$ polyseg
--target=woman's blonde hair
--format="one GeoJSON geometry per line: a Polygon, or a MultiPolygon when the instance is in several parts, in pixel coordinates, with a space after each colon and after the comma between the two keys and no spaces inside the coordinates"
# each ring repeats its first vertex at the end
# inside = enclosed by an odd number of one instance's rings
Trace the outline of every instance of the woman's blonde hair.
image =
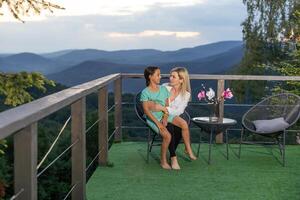
{"type": "MultiPolygon", "coordinates": [[[[183,67],[176,67],[172,69],[170,73],[175,72],[177,72],[179,77],[179,78],[183,80],[181,87],[181,92],[180,90],[181,95],[183,95],[187,92],[189,92],[191,95],[191,90],[190,83],[189,74],[187,69],[183,67]]],[[[190,99],[191,101],[191,98],[190,99]]]]}

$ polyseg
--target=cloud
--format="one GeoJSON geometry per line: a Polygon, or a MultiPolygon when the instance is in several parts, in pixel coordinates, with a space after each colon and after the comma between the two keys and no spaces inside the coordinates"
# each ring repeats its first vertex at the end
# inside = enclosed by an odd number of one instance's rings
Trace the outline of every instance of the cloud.
{"type": "Polygon", "coordinates": [[[172,36],[178,38],[186,38],[199,36],[201,34],[198,32],[178,32],[174,31],[158,30],[147,30],[137,33],[129,33],[113,32],[108,34],[109,37],[113,38],[132,37],[148,37],[165,36],[172,36]]]}
{"type": "MultiPolygon", "coordinates": [[[[24,24],[20,23],[0,23],[1,52],[5,53],[10,52],[21,52],[25,51],[40,52],[46,52],[64,49],[83,48],[94,48],[106,50],[152,48],[164,50],[172,50],[180,48],[189,47],[225,40],[242,40],[241,23],[245,17],[246,11],[241,1],[233,0],[221,0],[220,4],[207,0],[200,4],[181,6],[171,6],[167,4],[172,0],[150,5],[147,11],[124,16],[112,15],[102,15],[62,16],[52,17],[42,21],[29,21],[24,24]]],[[[176,5],[181,5],[178,0],[176,5]]]]}
{"type": "MultiPolygon", "coordinates": [[[[35,21],[46,20],[54,16],[72,16],[93,15],[116,16],[122,16],[133,15],[137,13],[141,13],[146,12],[154,6],[163,8],[170,7],[180,7],[191,6],[203,3],[208,0],[184,0],[186,1],[178,0],[125,0],[127,1],[121,0],[106,1],[92,0],[79,1],[69,0],[63,0],[55,2],[55,3],[67,9],[64,10],[54,10],[54,14],[43,10],[39,16],[32,14],[31,12],[31,16],[21,18],[27,21],[35,21]]],[[[5,3],[1,10],[5,13],[0,19],[3,22],[15,22],[17,21],[9,12],[6,5],[5,3]]]]}

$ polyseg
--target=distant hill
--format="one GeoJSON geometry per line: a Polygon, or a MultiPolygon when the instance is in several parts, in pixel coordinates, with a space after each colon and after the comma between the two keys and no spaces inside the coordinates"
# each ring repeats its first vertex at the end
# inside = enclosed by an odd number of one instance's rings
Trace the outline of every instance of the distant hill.
{"type": "MultiPolygon", "coordinates": [[[[148,65],[132,64],[122,64],[105,62],[95,61],[87,61],[58,73],[47,75],[48,78],[56,81],[65,85],[72,86],[104,76],[109,74],[122,72],[125,73],[143,73],[144,68],[148,65]]],[[[234,66],[239,63],[242,58],[243,54],[243,47],[239,46],[225,52],[221,53],[217,55],[211,56],[201,59],[190,61],[184,62],[184,61],[168,63],[152,63],[161,67],[162,73],[169,73],[170,69],[176,66],[186,66],[190,73],[195,73],[199,74],[204,73],[206,74],[219,73],[230,70],[234,66]]],[[[128,91],[132,91],[132,89],[139,89],[139,86],[144,86],[144,81],[142,80],[134,81],[128,81],[124,82],[124,89],[128,91]]]]}
{"type": "MultiPolygon", "coordinates": [[[[191,48],[185,48],[174,51],[162,51],[151,49],[120,50],[118,51],[106,51],[94,49],[74,50],[71,49],[41,54],[40,55],[32,53],[22,53],[10,55],[4,54],[0,58],[0,71],[8,72],[31,71],[38,71],[46,75],[62,72],[67,69],[76,68],[79,66],[86,66],[86,63],[97,63],[101,66],[111,64],[113,67],[117,64],[124,67],[119,70],[131,70],[131,66],[142,66],[142,67],[153,64],[161,66],[167,72],[171,66],[178,65],[187,65],[192,71],[194,70],[205,73],[214,73],[225,70],[231,67],[229,62],[233,63],[234,60],[239,58],[239,56],[242,52],[231,53],[231,56],[225,54],[227,52],[233,52],[233,49],[242,48],[243,45],[241,41],[223,41],[210,44],[198,46],[191,48]],[[224,59],[221,57],[224,53],[224,59]],[[213,61],[213,65],[209,63],[213,61]],[[218,65],[215,63],[219,62],[218,65]]],[[[111,67],[107,71],[112,72],[111,67]]]]}
{"type": "Polygon", "coordinates": [[[145,66],[120,64],[103,62],[93,61],[86,61],[82,63],[73,67],[57,73],[48,75],[46,76],[50,79],[68,86],[72,86],[99,78],[103,76],[108,75],[113,73],[128,72],[139,72],[145,66]]]}
{"type": "Polygon", "coordinates": [[[70,52],[74,51],[74,49],[71,49],[67,50],[63,50],[49,53],[45,53],[41,54],[40,55],[46,58],[55,58],[66,54],[70,52]]]}
{"type": "Polygon", "coordinates": [[[85,61],[92,60],[97,60],[103,62],[109,62],[127,64],[138,63],[145,57],[156,55],[162,53],[161,51],[148,49],[130,50],[111,51],[107,51],[92,49],[86,49],[84,50],[76,50],[55,58],[56,60],[70,63],[74,64],[78,64],[85,61]]]}
{"type": "Polygon", "coordinates": [[[42,73],[45,74],[56,72],[62,68],[63,68],[62,64],[52,60],[48,59],[36,54],[30,53],[19,53],[21,54],[16,54],[8,56],[1,58],[0,63],[0,70],[5,72],[9,72],[30,71],[37,71],[42,73]]]}
{"type": "Polygon", "coordinates": [[[157,55],[150,57],[143,58],[148,62],[146,63],[168,63],[172,62],[191,61],[198,60],[204,58],[220,54],[220,53],[227,52],[227,51],[237,47],[241,47],[242,46],[242,42],[238,41],[221,41],[223,42],[219,42],[205,45],[199,46],[192,48],[186,48],[175,51],[167,51],[157,55]]]}
{"type": "Polygon", "coordinates": [[[72,51],[61,56],[55,58],[56,60],[70,63],[75,64],[89,60],[94,60],[102,62],[108,62],[126,64],[139,64],[162,63],[167,63],[177,61],[190,61],[218,54],[227,51],[232,48],[243,45],[241,41],[224,41],[205,45],[203,45],[191,48],[185,48],[174,51],[162,51],[150,49],[129,50],[111,51],[105,51],[93,49],[78,50],[72,51]]]}
{"type": "Polygon", "coordinates": [[[188,68],[190,74],[191,73],[195,73],[199,74],[204,73],[209,74],[222,73],[227,71],[240,62],[243,56],[243,48],[242,46],[238,46],[227,51],[216,55],[210,56],[200,59],[198,59],[190,61],[184,61],[165,63],[158,64],[164,71],[169,70],[174,66],[184,66],[188,68]]]}

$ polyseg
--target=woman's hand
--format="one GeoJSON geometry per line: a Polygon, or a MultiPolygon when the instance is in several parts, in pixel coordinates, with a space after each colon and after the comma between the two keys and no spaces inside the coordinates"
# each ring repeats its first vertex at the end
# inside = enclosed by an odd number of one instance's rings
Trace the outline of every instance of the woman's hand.
{"type": "Polygon", "coordinates": [[[160,132],[162,133],[167,131],[166,127],[161,123],[158,123],[156,124],[160,132]]]}
{"type": "Polygon", "coordinates": [[[169,114],[169,112],[167,108],[166,107],[162,107],[162,112],[167,115],[169,114]]]}
{"type": "Polygon", "coordinates": [[[166,115],[165,114],[161,121],[163,126],[166,127],[168,123],[168,116],[166,115]]]}

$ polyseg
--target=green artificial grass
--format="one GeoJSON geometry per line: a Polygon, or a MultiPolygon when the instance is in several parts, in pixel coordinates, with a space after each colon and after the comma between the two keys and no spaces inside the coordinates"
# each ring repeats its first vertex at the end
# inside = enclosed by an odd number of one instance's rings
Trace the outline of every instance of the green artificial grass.
{"type": "MultiPolygon", "coordinates": [[[[87,200],[94,200],[108,199],[117,200],[161,200],[222,199],[251,199],[255,200],[262,199],[284,199],[295,200],[300,199],[300,146],[287,146],[286,155],[286,167],[282,167],[278,160],[274,157],[279,155],[275,148],[272,152],[268,149],[263,147],[247,146],[243,146],[241,160],[236,157],[238,145],[230,145],[229,156],[229,161],[225,157],[225,145],[215,145],[212,149],[212,161],[211,165],[207,165],[208,147],[206,144],[201,146],[200,157],[197,161],[190,161],[183,153],[183,148],[182,144],[177,150],[181,171],[160,169],[159,160],[160,147],[154,147],[150,157],[150,164],[145,163],[146,155],[146,143],[130,142],[124,142],[122,143],[114,144],[109,151],[109,161],[113,163],[113,167],[98,167],[90,179],[87,184],[87,200]]],[[[193,149],[196,150],[197,145],[193,143],[193,149]]]]}

